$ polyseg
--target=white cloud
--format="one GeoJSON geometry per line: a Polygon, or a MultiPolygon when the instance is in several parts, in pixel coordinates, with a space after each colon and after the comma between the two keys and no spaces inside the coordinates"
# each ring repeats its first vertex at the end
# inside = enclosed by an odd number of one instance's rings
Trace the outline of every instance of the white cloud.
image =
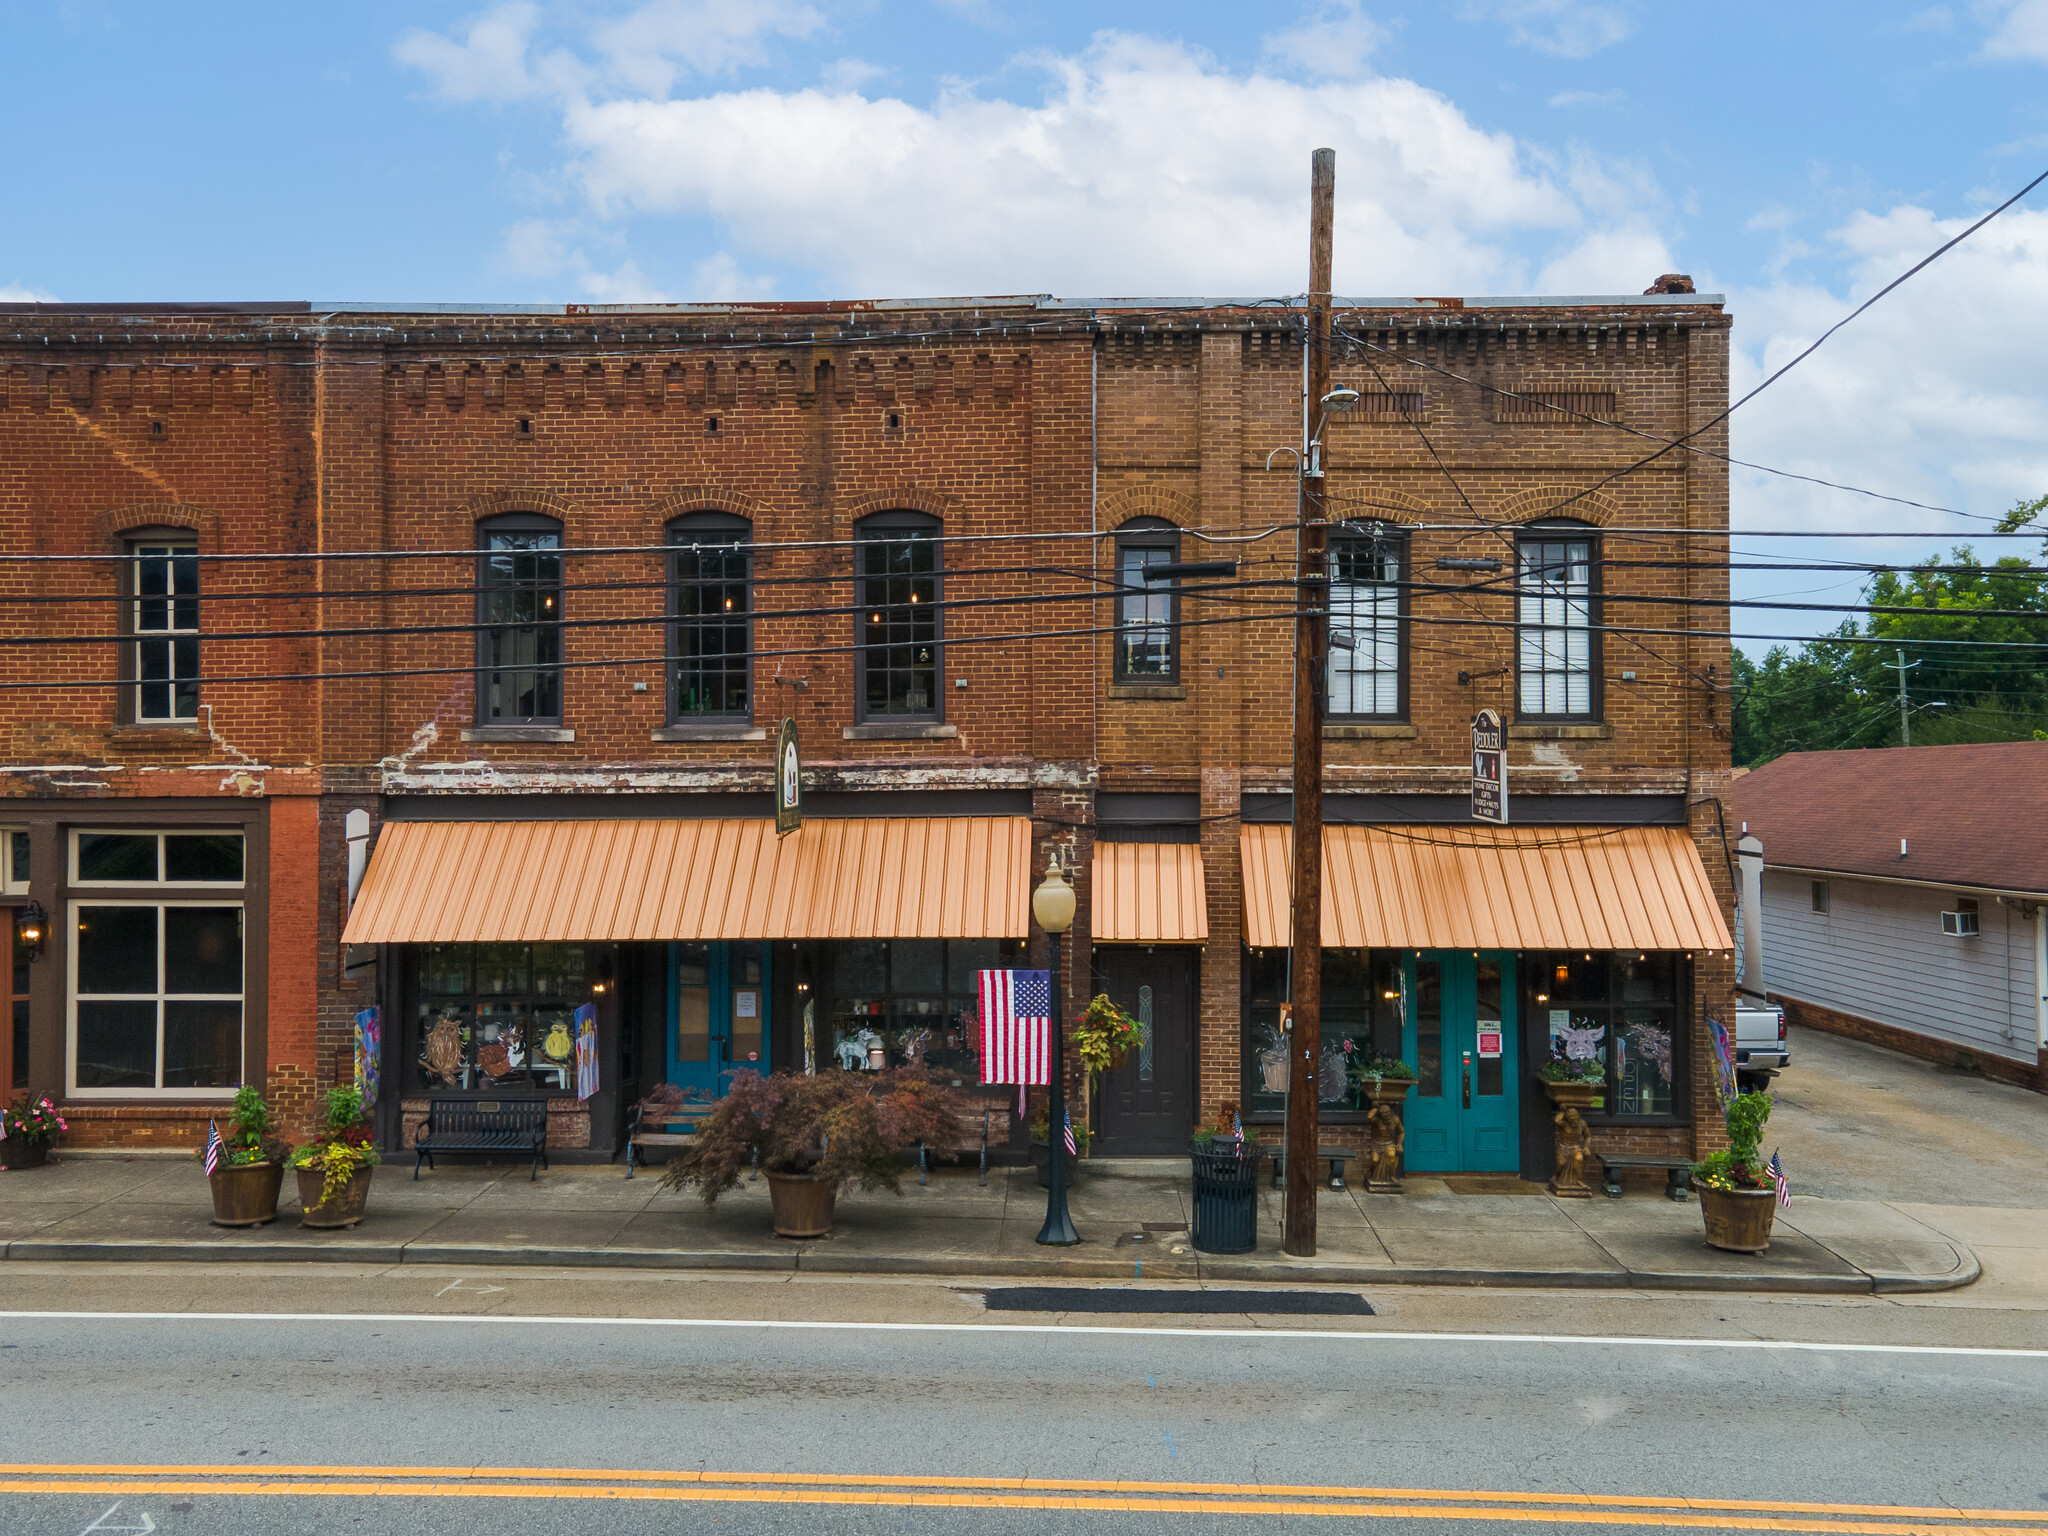
{"type": "Polygon", "coordinates": [[[860,92],[865,86],[888,73],[885,68],[857,58],[845,57],[826,65],[820,72],[820,82],[824,89],[835,94],[860,92]]]}
{"type": "Polygon", "coordinates": [[[1586,90],[1564,91],[1547,98],[1547,105],[1556,108],[1591,107],[1611,107],[1621,105],[1626,99],[1626,92],[1620,88],[1597,92],[1586,90]]]}
{"type": "Polygon", "coordinates": [[[402,35],[392,50],[398,62],[430,76],[439,95],[451,101],[510,101],[537,93],[543,86],[530,70],[527,56],[532,36],[540,21],[539,7],[524,0],[512,0],[470,19],[459,39],[415,28],[402,35]]]}
{"type": "Polygon", "coordinates": [[[54,294],[17,283],[0,284],[0,303],[53,303],[58,301],[54,294]]]}
{"type": "Polygon", "coordinates": [[[1983,57],[2004,60],[2048,60],[2048,0],[2015,0],[2012,4],[1990,7],[1997,18],[1994,28],[1983,44],[1983,57]]]}
{"type": "Polygon", "coordinates": [[[698,302],[773,299],[777,290],[773,277],[743,272],[730,253],[719,251],[697,264],[692,277],[689,299],[698,302]]]}
{"type": "Polygon", "coordinates": [[[1485,0],[1464,6],[1462,14],[1466,20],[1494,20],[1506,24],[1510,42],[1561,57],[1576,59],[1588,57],[1626,38],[1634,28],[1627,5],[1611,3],[1591,3],[1587,0],[1485,0]]]}
{"type": "Polygon", "coordinates": [[[1365,75],[1370,57],[1386,40],[1386,30],[1360,10],[1355,0],[1333,0],[1291,28],[1267,35],[1262,41],[1264,54],[1276,63],[1317,77],[1354,78],[1365,75]]]}

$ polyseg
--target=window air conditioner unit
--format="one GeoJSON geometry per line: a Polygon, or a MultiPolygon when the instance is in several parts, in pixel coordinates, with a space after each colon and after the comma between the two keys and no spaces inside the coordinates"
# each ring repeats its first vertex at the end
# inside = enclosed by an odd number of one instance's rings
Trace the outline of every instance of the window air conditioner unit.
{"type": "Polygon", "coordinates": [[[1967,937],[1979,936],[1979,913],[1975,911],[1942,911],[1942,931],[1948,936],[1967,937]]]}

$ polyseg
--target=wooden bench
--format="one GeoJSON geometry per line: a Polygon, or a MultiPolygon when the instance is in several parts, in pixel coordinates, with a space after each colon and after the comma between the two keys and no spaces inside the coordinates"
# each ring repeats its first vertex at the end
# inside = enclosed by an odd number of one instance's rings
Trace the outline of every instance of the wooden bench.
{"type": "Polygon", "coordinates": [[[632,1179],[635,1163],[646,1166],[642,1149],[649,1147],[686,1148],[694,1141],[696,1133],[715,1108],[715,1104],[708,1101],[643,1100],[634,1106],[629,1118],[626,1154],[626,1178],[632,1179]]]}
{"type": "Polygon", "coordinates": [[[920,1185],[928,1185],[928,1151],[960,1156],[979,1153],[979,1185],[987,1185],[992,1121],[1000,1114],[1004,1127],[1003,1138],[1007,1142],[1010,1111],[1008,1104],[989,1103],[968,1111],[958,1122],[958,1133],[951,1141],[928,1145],[922,1142],[918,1144],[920,1185]]]}
{"type": "MultiPolygon", "coordinates": [[[[1320,1146],[1317,1152],[1317,1162],[1327,1161],[1330,1167],[1330,1188],[1345,1189],[1344,1174],[1345,1166],[1356,1154],[1350,1149],[1340,1146],[1320,1146]]],[[[1286,1155],[1284,1146],[1276,1145],[1267,1149],[1273,1160],[1273,1188],[1284,1188],[1286,1155]]]]}
{"type": "Polygon", "coordinates": [[[436,1153],[490,1153],[517,1152],[531,1155],[533,1181],[546,1163],[545,1144],[549,1103],[545,1096],[502,1096],[490,1098],[430,1098],[427,1117],[415,1138],[417,1182],[421,1165],[433,1166],[436,1153]]]}
{"type": "Polygon", "coordinates": [[[1618,1176],[1619,1169],[1662,1169],[1667,1174],[1666,1197],[1681,1202],[1687,1201],[1687,1182],[1692,1164],[1690,1159],[1668,1154],[1595,1153],[1602,1167],[1604,1193],[1611,1198],[1621,1198],[1623,1191],[1618,1176]]]}

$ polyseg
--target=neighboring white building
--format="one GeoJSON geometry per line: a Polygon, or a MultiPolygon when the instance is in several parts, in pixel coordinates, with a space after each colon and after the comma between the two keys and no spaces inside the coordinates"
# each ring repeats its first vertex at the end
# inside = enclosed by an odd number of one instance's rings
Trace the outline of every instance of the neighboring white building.
{"type": "MultiPolygon", "coordinates": [[[[1761,841],[1762,982],[1745,973],[1740,985],[1781,1001],[1795,1024],[1855,1036],[1916,1055],[1976,1067],[1993,1076],[2048,1092],[2048,822],[2048,741],[1788,754],[1736,780],[1730,798],[1740,836],[1761,841]]],[[[1745,878],[1745,901],[1757,881],[1745,878]]]]}

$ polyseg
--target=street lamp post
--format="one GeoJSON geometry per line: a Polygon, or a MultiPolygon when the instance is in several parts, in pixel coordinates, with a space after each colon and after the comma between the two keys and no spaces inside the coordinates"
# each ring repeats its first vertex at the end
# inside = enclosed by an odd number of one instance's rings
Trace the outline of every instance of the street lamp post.
{"type": "Polygon", "coordinates": [[[1048,1112],[1047,1210],[1044,1224],[1036,1239],[1039,1244],[1066,1246],[1078,1244],[1080,1240],[1069,1215],[1067,1197],[1066,1125],[1060,937],[1072,926],[1077,899],[1055,858],[1032,898],[1032,914],[1051,940],[1050,1084],[1048,1112]]]}

